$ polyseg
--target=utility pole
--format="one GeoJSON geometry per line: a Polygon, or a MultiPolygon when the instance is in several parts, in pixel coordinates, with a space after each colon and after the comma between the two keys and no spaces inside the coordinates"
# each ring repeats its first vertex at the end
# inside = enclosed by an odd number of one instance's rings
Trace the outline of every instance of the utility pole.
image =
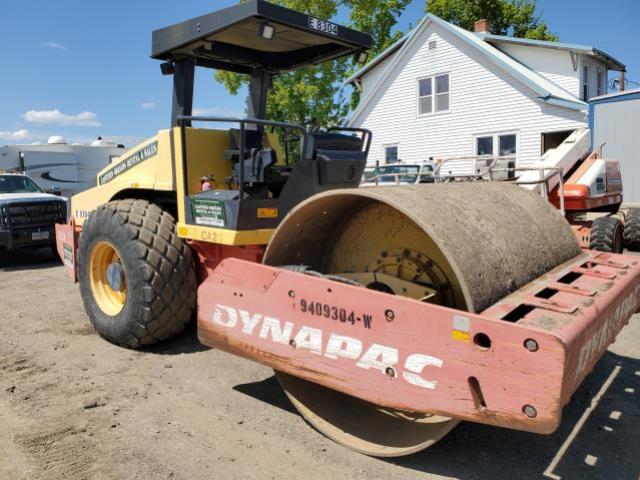
{"type": "Polygon", "coordinates": [[[618,90],[619,92],[623,92],[625,89],[625,72],[624,70],[620,72],[619,71],[618,84],[618,90]]]}

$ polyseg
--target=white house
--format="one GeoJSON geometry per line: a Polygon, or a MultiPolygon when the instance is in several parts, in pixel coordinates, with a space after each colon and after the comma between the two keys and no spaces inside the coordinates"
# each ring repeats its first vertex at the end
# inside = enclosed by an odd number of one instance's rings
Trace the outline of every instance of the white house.
{"type": "MultiPolygon", "coordinates": [[[[396,161],[415,162],[444,157],[491,155],[515,161],[519,166],[526,166],[539,159],[543,152],[558,145],[575,129],[588,126],[588,99],[606,92],[609,71],[625,72],[625,65],[605,53],[592,47],[542,41],[527,40],[489,34],[489,23],[485,20],[477,21],[475,32],[465,30],[428,13],[415,29],[368,64],[347,81],[361,90],[361,102],[350,118],[349,125],[371,129],[374,133],[369,162],[382,164],[396,161]]],[[[445,169],[454,173],[471,173],[471,161],[450,162],[445,169]]]]}

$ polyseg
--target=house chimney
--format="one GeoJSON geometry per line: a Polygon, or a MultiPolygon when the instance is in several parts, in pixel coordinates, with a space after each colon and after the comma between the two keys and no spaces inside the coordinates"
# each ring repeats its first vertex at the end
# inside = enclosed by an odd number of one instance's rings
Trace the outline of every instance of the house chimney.
{"type": "Polygon", "coordinates": [[[481,19],[477,20],[474,24],[474,29],[475,33],[490,33],[490,29],[491,25],[488,19],[481,19]]]}

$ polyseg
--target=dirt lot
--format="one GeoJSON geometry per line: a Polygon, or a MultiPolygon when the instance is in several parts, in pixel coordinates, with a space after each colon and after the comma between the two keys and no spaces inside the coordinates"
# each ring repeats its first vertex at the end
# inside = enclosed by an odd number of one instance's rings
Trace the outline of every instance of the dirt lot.
{"type": "Polygon", "coordinates": [[[139,353],[112,346],[96,336],[83,310],[78,291],[47,251],[34,256],[0,257],[1,324],[0,351],[0,480],[36,479],[332,479],[524,479],[537,478],[638,480],[640,469],[640,322],[637,316],[632,320],[566,409],[561,429],[549,437],[473,424],[463,423],[433,448],[403,459],[383,460],[365,457],[336,445],[306,425],[284,397],[269,369],[198,345],[193,328],[171,342],[139,353]]]}

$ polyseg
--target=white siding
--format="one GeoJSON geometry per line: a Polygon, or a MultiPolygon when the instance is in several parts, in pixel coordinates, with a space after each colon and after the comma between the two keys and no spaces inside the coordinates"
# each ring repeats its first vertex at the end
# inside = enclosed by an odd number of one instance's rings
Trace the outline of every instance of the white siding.
{"type": "Polygon", "coordinates": [[[515,59],[537,72],[566,90],[573,95],[580,98],[581,94],[580,75],[578,58],[576,55],[576,69],[574,70],[571,56],[569,51],[559,50],[521,45],[511,44],[502,42],[493,44],[498,48],[515,59]]]}
{"type": "Polygon", "coordinates": [[[538,100],[535,92],[511,76],[475,49],[438,25],[431,23],[408,53],[378,90],[364,89],[362,102],[371,95],[371,100],[352,124],[373,130],[373,141],[369,163],[382,162],[383,145],[398,143],[401,159],[406,162],[427,161],[430,157],[474,155],[474,137],[479,134],[518,131],[518,161],[520,165],[528,165],[539,159],[541,147],[541,132],[567,130],[586,126],[586,113],[545,104],[538,100]],[[450,73],[451,108],[449,112],[417,117],[417,78],[442,73],[450,73]],[[436,38],[438,47],[434,50],[428,50],[428,42],[436,38]]]}
{"type": "Polygon", "coordinates": [[[620,160],[623,183],[624,201],[636,203],[640,202],[640,162],[638,162],[638,153],[640,149],[640,137],[637,133],[637,120],[640,116],[640,99],[633,95],[617,97],[608,103],[596,103],[594,110],[593,128],[594,146],[598,146],[606,142],[602,152],[605,158],[620,160]]]}
{"type": "Polygon", "coordinates": [[[597,89],[598,88],[597,75],[598,69],[602,70],[605,84],[604,89],[601,95],[607,94],[606,84],[607,78],[607,70],[605,65],[590,57],[582,56],[581,63],[582,67],[581,68],[580,99],[587,100],[582,98],[582,80],[584,73],[584,66],[588,66],[588,76],[587,80],[589,88],[589,99],[598,96],[597,89]]]}

